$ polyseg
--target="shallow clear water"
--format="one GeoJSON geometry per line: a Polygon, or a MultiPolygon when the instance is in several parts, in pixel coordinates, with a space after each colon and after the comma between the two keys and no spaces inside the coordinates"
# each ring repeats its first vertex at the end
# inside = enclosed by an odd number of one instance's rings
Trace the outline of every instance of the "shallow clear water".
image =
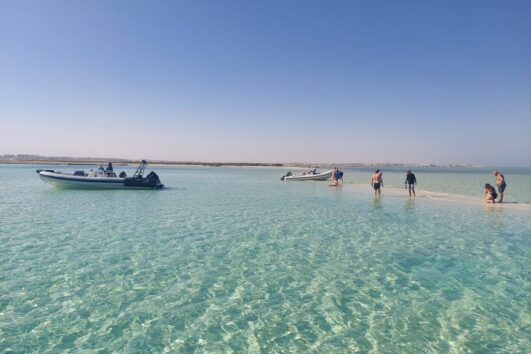
{"type": "MultiPolygon", "coordinates": [[[[417,188],[422,190],[479,197],[483,196],[484,185],[488,183],[495,186],[495,178],[492,174],[493,168],[438,168],[420,167],[413,169],[418,182],[417,188]]],[[[531,168],[503,168],[499,170],[504,174],[507,184],[507,188],[504,195],[504,200],[510,202],[531,203],[531,168]]],[[[403,188],[405,180],[405,172],[406,168],[390,167],[388,168],[380,168],[383,172],[384,185],[403,188]]],[[[345,181],[356,183],[364,183],[369,184],[372,173],[375,171],[376,168],[353,168],[345,170],[345,181]]]]}
{"type": "Polygon", "coordinates": [[[461,353],[524,352],[530,348],[529,311],[531,214],[497,207],[445,203],[425,198],[372,197],[370,193],[353,188],[329,188],[326,182],[280,182],[278,169],[157,168],[168,189],[160,191],[82,191],[53,189],[39,180],[32,166],[0,166],[0,352],[57,352],[61,351],[142,352],[289,352],[461,353]]]}

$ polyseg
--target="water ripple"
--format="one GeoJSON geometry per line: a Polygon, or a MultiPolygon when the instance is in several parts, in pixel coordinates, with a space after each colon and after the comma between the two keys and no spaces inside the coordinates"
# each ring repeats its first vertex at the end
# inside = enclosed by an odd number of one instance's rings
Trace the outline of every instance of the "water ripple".
{"type": "Polygon", "coordinates": [[[377,200],[356,190],[334,190],[320,183],[282,184],[271,170],[201,169],[166,169],[160,176],[169,185],[188,187],[159,192],[106,191],[102,192],[51,190],[22,169],[18,183],[26,183],[24,190],[16,190],[1,182],[0,227],[0,351],[5,352],[310,352],[435,353],[491,352],[526,352],[530,343],[528,307],[531,221],[525,213],[494,213],[469,205],[441,204],[426,198],[415,201],[383,197],[377,200]]]}

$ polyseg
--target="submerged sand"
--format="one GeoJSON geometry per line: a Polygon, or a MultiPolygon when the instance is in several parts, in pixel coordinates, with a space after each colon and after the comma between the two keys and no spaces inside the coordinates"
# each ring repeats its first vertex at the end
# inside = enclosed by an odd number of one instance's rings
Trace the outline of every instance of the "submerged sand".
{"type": "MultiPolygon", "coordinates": [[[[410,197],[407,190],[404,188],[391,187],[383,187],[381,191],[381,198],[427,198],[427,199],[443,203],[455,203],[479,206],[483,207],[504,209],[531,213],[531,204],[527,203],[513,202],[509,201],[501,203],[490,204],[485,202],[482,198],[470,196],[437,192],[432,192],[424,190],[416,190],[416,197],[410,197]]],[[[366,192],[369,196],[374,194],[371,186],[367,184],[345,182],[342,188],[346,188],[358,192],[366,192]]]]}

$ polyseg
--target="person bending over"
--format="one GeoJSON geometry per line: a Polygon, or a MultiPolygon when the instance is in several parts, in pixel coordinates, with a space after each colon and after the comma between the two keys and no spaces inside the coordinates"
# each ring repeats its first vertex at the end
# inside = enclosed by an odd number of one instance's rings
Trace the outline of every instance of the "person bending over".
{"type": "Polygon", "coordinates": [[[496,191],[494,187],[487,183],[486,185],[485,183],[484,192],[485,198],[486,203],[490,203],[494,204],[497,196],[496,191]]]}

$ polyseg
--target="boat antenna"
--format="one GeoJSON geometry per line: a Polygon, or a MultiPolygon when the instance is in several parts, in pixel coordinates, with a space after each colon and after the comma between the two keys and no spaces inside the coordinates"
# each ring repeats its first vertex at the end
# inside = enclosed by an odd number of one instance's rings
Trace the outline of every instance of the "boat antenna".
{"type": "Polygon", "coordinates": [[[146,167],[148,163],[146,160],[142,160],[138,167],[133,176],[133,178],[142,178],[144,173],[145,167],[146,167]]]}

